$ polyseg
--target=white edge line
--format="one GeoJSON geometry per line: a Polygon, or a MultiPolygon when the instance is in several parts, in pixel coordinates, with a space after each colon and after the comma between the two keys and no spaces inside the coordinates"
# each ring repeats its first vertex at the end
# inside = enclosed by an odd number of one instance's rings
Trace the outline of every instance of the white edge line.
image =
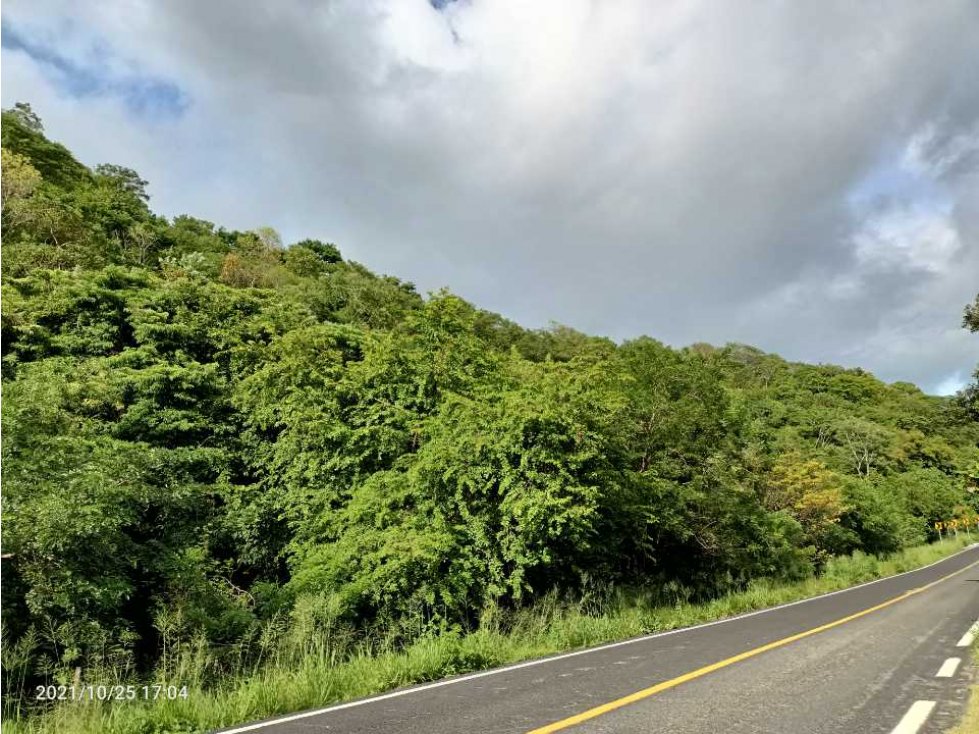
{"type": "Polygon", "coordinates": [[[948,658],[942,665],[935,677],[946,678],[953,677],[955,674],[961,662],[961,658],[948,658]]]}
{"type": "MultiPolygon", "coordinates": [[[[690,632],[755,616],[837,595],[927,569],[945,562],[979,546],[977,542],[951,555],[921,567],[842,589],[718,620],[647,635],[511,665],[414,686],[375,696],[281,717],[231,729],[217,729],[217,734],[239,734],[332,712],[365,705],[511,671],[530,667],[663,637],[690,632]]],[[[898,734],[900,729],[895,729],[892,734],[898,734]]]]}
{"type": "Polygon", "coordinates": [[[933,701],[919,701],[914,702],[895,728],[892,730],[891,734],[916,734],[921,727],[925,722],[937,703],[933,701]]]}
{"type": "Polygon", "coordinates": [[[979,632],[979,619],[974,623],[973,623],[957,644],[957,647],[969,647],[972,643],[979,632]]]}

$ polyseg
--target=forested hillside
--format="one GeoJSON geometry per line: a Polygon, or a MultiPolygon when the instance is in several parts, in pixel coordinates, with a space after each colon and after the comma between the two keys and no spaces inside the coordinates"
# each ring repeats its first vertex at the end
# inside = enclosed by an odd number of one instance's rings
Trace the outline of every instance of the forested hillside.
{"type": "MultiPolygon", "coordinates": [[[[117,165],[86,167],[46,135],[27,105],[2,113],[3,388],[3,622],[7,705],[30,685],[107,667],[147,676],[179,645],[206,645],[215,657],[257,658],[295,623],[332,626],[355,640],[377,635],[396,644],[449,630],[474,630],[487,614],[528,605],[548,593],[578,598],[610,586],[641,588],[665,598],[704,599],[744,587],[752,578],[800,579],[819,572],[830,556],[854,552],[885,553],[936,538],[935,522],[974,515],[979,505],[979,415],[975,386],[957,398],[930,397],[909,383],[885,384],[859,369],[792,363],[745,345],[670,347],[646,337],[618,344],[564,327],[530,331],[444,291],[424,298],[411,285],[346,260],[335,245],[309,239],[285,247],[274,230],[232,231],[186,215],[169,220],[153,213],[140,175],[117,165]]],[[[979,330],[979,300],[966,314],[966,325],[979,330]]]]}

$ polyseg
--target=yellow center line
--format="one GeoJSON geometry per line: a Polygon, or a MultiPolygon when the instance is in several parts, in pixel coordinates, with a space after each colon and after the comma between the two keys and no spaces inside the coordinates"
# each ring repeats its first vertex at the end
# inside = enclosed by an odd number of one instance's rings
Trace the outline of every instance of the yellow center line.
{"type": "Polygon", "coordinates": [[[924,591],[977,565],[979,561],[975,561],[967,566],[920,587],[914,588],[881,603],[823,625],[783,638],[700,668],[566,718],[532,730],[526,734],[550,734],[582,723],[706,675],[734,664],[839,626],[890,606],[924,591]]]}

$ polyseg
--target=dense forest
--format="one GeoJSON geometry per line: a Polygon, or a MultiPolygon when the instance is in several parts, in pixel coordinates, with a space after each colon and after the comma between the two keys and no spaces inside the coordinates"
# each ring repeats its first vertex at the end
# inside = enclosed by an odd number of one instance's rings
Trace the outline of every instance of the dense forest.
{"type": "MultiPolygon", "coordinates": [[[[619,344],[565,327],[528,330],[445,291],[422,297],[412,285],[347,260],[335,245],[310,239],[285,246],[272,228],[236,232],[190,216],[157,216],[139,174],[119,165],[86,166],[44,133],[40,119],[23,103],[2,114],[3,637],[7,705],[31,685],[106,666],[148,676],[171,646],[194,643],[236,655],[259,654],[270,629],[285,629],[297,615],[340,627],[355,639],[378,632],[395,641],[478,627],[489,609],[519,609],[546,594],[583,595],[600,584],[662,590],[687,599],[710,599],[761,578],[793,580],[819,573],[830,557],[857,551],[881,555],[936,538],[935,522],[976,515],[979,500],[979,389],[975,384],[955,398],[929,396],[910,383],[885,384],[863,370],[795,363],[742,344],[672,348],[646,336],[619,344]]],[[[979,332],[979,298],[965,312],[964,326],[979,332]]]]}

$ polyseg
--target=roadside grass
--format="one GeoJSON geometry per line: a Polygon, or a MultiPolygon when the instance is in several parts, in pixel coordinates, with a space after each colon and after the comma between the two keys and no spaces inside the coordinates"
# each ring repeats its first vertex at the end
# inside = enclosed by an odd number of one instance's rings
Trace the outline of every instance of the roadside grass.
{"type": "MultiPolygon", "coordinates": [[[[921,567],[951,554],[968,545],[972,538],[963,535],[937,543],[911,548],[881,559],[861,553],[830,559],[821,575],[791,584],[757,580],[745,590],[697,605],[680,600],[664,606],[660,597],[640,590],[616,590],[604,598],[569,602],[548,594],[532,607],[507,615],[487,611],[478,630],[467,634],[453,631],[421,636],[413,643],[399,648],[382,641],[362,641],[354,645],[337,633],[302,634],[299,646],[274,644],[258,665],[243,666],[232,674],[218,675],[205,646],[188,646],[174,654],[156,681],[188,687],[188,698],[175,700],[104,702],[64,702],[44,712],[12,717],[3,722],[11,734],[191,734],[336,703],[409,685],[632,637],[694,625],[822,594],[921,567]]],[[[86,673],[85,684],[133,682],[112,680],[109,673],[101,680],[86,673]]],[[[972,719],[979,717],[979,695],[974,696],[972,719]]]]}
{"type": "MultiPolygon", "coordinates": [[[[968,705],[964,714],[958,725],[947,734],[976,734],[979,730],[979,683],[974,683],[971,687],[968,705]]],[[[979,640],[977,640],[972,647],[972,664],[974,672],[979,664],[979,640]]]]}

